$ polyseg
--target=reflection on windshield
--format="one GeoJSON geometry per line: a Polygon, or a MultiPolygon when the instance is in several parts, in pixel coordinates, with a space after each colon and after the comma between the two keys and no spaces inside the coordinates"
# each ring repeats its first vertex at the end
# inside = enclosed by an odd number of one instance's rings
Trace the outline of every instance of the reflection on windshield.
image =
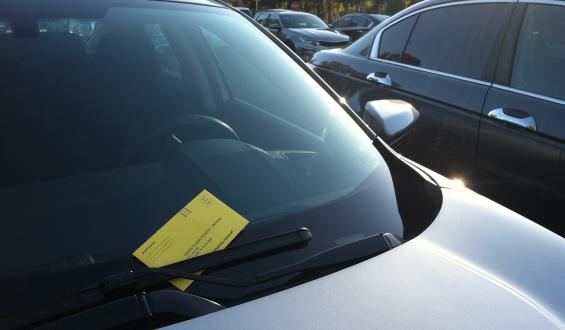
{"type": "Polygon", "coordinates": [[[307,14],[290,14],[282,15],[281,13],[280,18],[283,24],[287,28],[318,28],[323,29],[328,27],[322,20],[317,17],[313,15],[307,14]]]}
{"type": "Polygon", "coordinates": [[[11,34],[12,32],[12,30],[9,21],[1,19],[0,20],[0,35],[5,34],[11,34]]]}
{"type": "Polygon", "coordinates": [[[57,32],[68,33],[76,34],[82,38],[87,39],[91,36],[99,20],[91,19],[39,19],[37,23],[39,32],[42,33],[53,33],[57,32]]]}

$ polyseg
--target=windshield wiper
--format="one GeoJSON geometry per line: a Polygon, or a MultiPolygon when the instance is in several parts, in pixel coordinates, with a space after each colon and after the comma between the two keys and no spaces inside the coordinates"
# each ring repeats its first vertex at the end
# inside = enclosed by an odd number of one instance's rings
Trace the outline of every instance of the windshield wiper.
{"type": "MultiPolygon", "coordinates": [[[[133,283],[138,290],[146,285],[152,285],[156,280],[161,282],[174,278],[181,277],[198,281],[230,286],[247,286],[260,283],[291,274],[331,268],[336,269],[361,261],[389,250],[401,244],[399,240],[391,234],[386,233],[371,236],[324,250],[310,257],[298,261],[292,264],[268,271],[243,280],[232,280],[202,275],[196,275],[186,271],[164,268],[143,270],[126,274],[119,274],[105,279],[105,288],[111,291],[117,289],[124,288],[133,283]],[[146,282],[147,276],[153,279],[146,282]]],[[[143,292],[96,306],[79,313],[74,314],[43,326],[42,329],[79,328],[89,327],[96,328],[107,328],[114,327],[145,319],[149,319],[161,314],[183,316],[186,320],[218,311],[225,307],[201,297],[179,291],[165,290],[152,292],[143,292]]]]}
{"type": "MultiPolygon", "coordinates": [[[[133,286],[140,290],[154,284],[176,278],[182,278],[207,283],[235,287],[244,287],[257,284],[292,274],[327,268],[336,267],[342,264],[349,264],[357,261],[364,260],[387,251],[401,244],[395,236],[389,233],[377,234],[329,248],[299,261],[243,279],[230,279],[211,276],[194,274],[200,268],[192,268],[188,272],[180,267],[173,265],[162,268],[150,268],[135,272],[122,273],[105,279],[105,289],[110,291],[133,286]]],[[[182,266],[179,262],[178,266],[182,266]]]]}
{"type": "Polygon", "coordinates": [[[170,276],[165,279],[161,276],[157,278],[147,278],[146,275],[151,274],[153,269],[146,268],[138,271],[133,270],[108,277],[101,283],[83,289],[71,296],[60,298],[30,309],[13,314],[1,321],[10,328],[25,326],[58,316],[62,316],[94,306],[139,292],[153,285],[159,284],[169,279],[180,277],[188,278],[193,277],[191,273],[213,267],[236,262],[285,251],[291,248],[302,248],[312,237],[311,232],[306,228],[300,228],[295,230],[254,241],[183,261],[169,266],[176,267],[175,271],[185,276],[170,276]]]}
{"type": "MultiPolygon", "coordinates": [[[[243,287],[254,285],[293,274],[341,267],[359,262],[387,251],[402,243],[391,233],[381,233],[336,246],[290,264],[243,279],[230,279],[192,273],[205,268],[224,265],[239,260],[258,256],[309,241],[312,236],[309,230],[303,228],[295,231],[256,241],[185,261],[162,268],[149,268],[121,273],[107,277],[102,283],[92,288],[83,289],[77,296],[71,297],[73,302],[81,301],[82,313],[72,314],[73,310],[78,310],[77,306],[73,309],[68,309],[69,299],[65,300],[62,306],[67,305],[67,309],[58,311],[57,315],[70,314],[70,316],[48,324],[46,328],[58,328],[64,325],[78,325],[89,320],[98,319],[98,315],[107,314],[110,310],[114,312],[130,310],[134,307],[141,309],[138,313],[109,322],[124,322],[124,318],[128,318],[128,322],[160,313],[176,313],[170,309],[177,305],[171,303],[169,297],[163,301],[164,296],[184,295],[183,302],[188,305],[186,314],[175,312],[188,318],[204,315],[223,307],[203,298],[182,292],[169,290],[152,292],[144,292],[148,288],[175,278],[183,278],[222,286],[243,287]],[[162,291],[160,304],[153,296],[162,291]],[[107,303],[108,297],[115,298],[107,303]],[[194,305],[201,306],[196,309],[194,305]]],[[[29,320],[19,326],[31,323],[29,311],[18,316],[29,320]]],[[[52,305],[44,306],[43,310],[55,311],[52,305]]],[[[53,315],[53,313],[42,318],[33,318],[34,322],[53,315]]],[[[107,327],[119,325],[115,323],[104,323],[107,327]]]]}

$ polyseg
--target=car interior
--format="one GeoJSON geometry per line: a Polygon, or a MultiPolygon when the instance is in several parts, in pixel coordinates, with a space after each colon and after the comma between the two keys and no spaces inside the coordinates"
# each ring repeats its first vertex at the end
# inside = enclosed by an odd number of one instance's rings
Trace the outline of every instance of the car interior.
{"type": "MultiPolygon", "coordinates": [[[[346,135],[340,127],[354,124],[340,108],[318,109],[322,103],[319,98],[305,95],[307,85],[293,86],[268,59],[252,55],[253,47],[244,44],[241,36],[221,24],[201,23],[196,13],[192,22],[177,25],[164,23],[159,15],[146,20],[144,11],[116,8],[101,19],[72,18],[95,26],[90,35],[61,32],[37,31],[37,20],[10,23],[9,33],[0,34],[0,144],[3,169],[0,173],[0,206],[9,227],[34,227],[33,233],[50,232],[64,233],[68,240],[55,240],[50,236],[29,233],[31,237],[9,236],[0,247],[20,246],[18,255],[8,256],[2,270],[4,275],[43,264],[46,269],[64,269],[130,250],[157,229],[202,189],[207,189],[243,215],[256,220],[279,212],[287,213],[318,205],[343,195],[355,188],[378,164],[377,154],[363,149],[372,147],[366,135],[359,146],[359,134],[346,135]],[[36,250],[37,241],[48,247],[39,257],[36,250]],[[35,240],[35,244],[25,244],[26,240],[35,240]],[[288,94],[302,100],[299,104],[288,94]],[[240,84],[248,79],[254,84],[240,84]],[[130,237],[126,242],[118,237],[130,237]]],[[[47,21],[60,22],[70,18],[42,18],[47,21]]],[[[294,64],[297,74],[306,74],[294,64]]],[[[264,51],[274,52],[272,45],[264,51]]]]}

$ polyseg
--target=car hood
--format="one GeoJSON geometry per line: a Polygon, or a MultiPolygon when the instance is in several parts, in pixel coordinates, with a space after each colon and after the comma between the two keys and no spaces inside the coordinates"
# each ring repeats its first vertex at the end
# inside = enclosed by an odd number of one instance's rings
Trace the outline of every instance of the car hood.
{"type": "Polygon", "coordinates": [[[338,32],[333,30],[327,29],[321,29],[303,28],[299,29],[291,28],[288,31],[300,36],[316,41],[321,41],[340,42],[347,41],[351,38],[338,32]]]}
{"type": "Polygon", "coordinates": [[[238,329],[288,329],[292,328],[329,329],[355,328],[362,329],[387,328],[456,328],[460,329],[481,328],[565,328],[565,284],[564,239],[511,211],[465,188],[456,188],[449,180],[430,171],[431,176],[441,185],[444,198],[442,208],[435,221],[421,235],[386,253],[335,273],[293,288],[221,311],[175,325],[170,328],[213,329],[233,328],[238,329]]]}

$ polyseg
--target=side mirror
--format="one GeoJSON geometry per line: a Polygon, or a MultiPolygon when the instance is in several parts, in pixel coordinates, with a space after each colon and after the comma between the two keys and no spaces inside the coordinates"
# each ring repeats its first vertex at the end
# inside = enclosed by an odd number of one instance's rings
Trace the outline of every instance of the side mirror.
{"type": "Polygon", "coordinates": [[[376,134],[388,143],[393,143],[398,141],[417,121],[419,117],[419,113],[410,103],[400,100],[377,100],[366,103],[363,119],[376,134]]]}
{"type": "Polygon", "coordinates": [[[280,33],[281,29],[280,25],[276,24],[273,24],[269,25],[269,30],[275,31],[280,33]]]}
{"type": "Polygon", "coordinates": [[[327,24],[329,28],[334,28],[334,24],[333,24],[329,23],[331,24],[327,24]]]}

